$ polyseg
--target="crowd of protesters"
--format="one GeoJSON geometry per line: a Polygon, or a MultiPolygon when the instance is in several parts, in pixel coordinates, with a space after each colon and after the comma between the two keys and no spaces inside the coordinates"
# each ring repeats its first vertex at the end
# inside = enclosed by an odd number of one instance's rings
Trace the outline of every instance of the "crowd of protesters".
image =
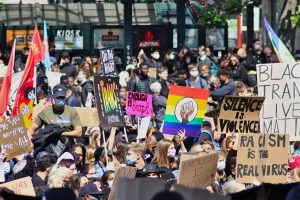
{"type": "MultiPolygon", "coordinates": [[[[235,181],[236,151],[236,137],[219,134],[207,120],[203,122],[201,131],[198,136],[194,138],[186,136],[184,130],[173,137],[166,137],[161,131],[165,113],[170,85],[176,85],[210,90],[210,94],[207,107],[207,112],[217,110],[226,95],[249,96],[257,96],[256,64],[265,63],[277,63],[278,59],[270,47],[262,48],[261,41],[255,40],[252,44],[239,49],[235,49],[222,57],[215,57],[213,47],[200,46],[195,53],[185,46],[178,50],[169,49],[163,56],[158,49],[152,49],[146,53],[141,49],[136,57],[131,57],[130,62],[124,65],[121,59],[116,59],[116,65],[119,72],[119,94],[121,106],[126,116],[126,92],[130,91],[153,94],[153,113],[146,139],[137,139],[137,119],[134,115],[126,117],[126,127],[115,127],[104,129],[105,142],[99,127],[82,127],[80,122],[79,115],[73,107],[86,107],[90,108],[96,106],[93,85],[93,80],[96,73],[103,73],[99,56],[95,53],[85,57],[71,57],[69,53],[65,52],[60,55],[56,54],[53,45],[50,49],[50,58],[53,72],[62,72],[60,83],[54,87],[50,87],[48,78],[43,67],[38,67],[37,76],[36,94],[37,102],[48,106],[34,119],[32,127],[28,131],[34,147],[32,153],[16,157],[10,161],[6,161],[6,153],[2,149],[1,158],[3,162],[1,166],[5,176],[4,182],[30,176],[37,196],[41,197],[45,195],[46,199],[51,199],[50,189],[61,188],[69,188],[73,190],[75,199],[93,200],[108,199],[114,180],[114,160],[125,166],[132,166],[137,168],[136,177],[158,178],[170,182],[178,179],[180,155],[185,152],[190,152],[204,155],[219,151],[215,183],[205,188],[210,192],[225,195],[235,193],[258,184],[246,185],[235,181]],[[148,75],[154,69],[156,74],[148,75]],[[54,146],[52,141],[56,141],[54,146]]],[[[300,181],[300,143],[296,142],[294,146],[295,152],[290,161],[290,172],[286,182],[295,182],[300,181]]],[[[16,56],[14,68],[15,73],[24,70],[28,49],[24,48],[21,55],[16,56]]],[[[5,54],[0,54],[0,64],[7,64],[8,59],[5,54]]],[[[300,56],[295,59],[300,61],[300,56]]]]}

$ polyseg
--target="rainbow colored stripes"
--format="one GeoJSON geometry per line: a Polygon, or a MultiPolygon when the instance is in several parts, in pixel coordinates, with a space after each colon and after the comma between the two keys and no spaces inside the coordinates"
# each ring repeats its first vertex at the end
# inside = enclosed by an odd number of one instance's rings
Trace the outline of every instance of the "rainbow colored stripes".
{"type": "Polygon", "coordinates": [[[187,136],[195,137],[199,135],[204,115],[206,109],[207,101],[209,95],[209,91],[207,90],[178,86],[171,86],[169,92],[166,111],[165,113],[163,131],[164,134],[170,134],[175,135],[181,130],[185,130],[187,136]],[[183,109],[182,106],[184,102],[191,105],[193,101],[193,113],[187,122],[183,124],[180,112],[183,109]]]}
{"type": "Polygon", "coordinates": [[[270,39],[273,47],[278,57],[280,62],[282,63],[286,63],[295,62],[295,60],[291,53],[290,52],[286,47],[284,44],[276,34],[273,30],[271,26],[269,24],[265,16],[264,21],[264,23],[268,33],[270,39]]]}

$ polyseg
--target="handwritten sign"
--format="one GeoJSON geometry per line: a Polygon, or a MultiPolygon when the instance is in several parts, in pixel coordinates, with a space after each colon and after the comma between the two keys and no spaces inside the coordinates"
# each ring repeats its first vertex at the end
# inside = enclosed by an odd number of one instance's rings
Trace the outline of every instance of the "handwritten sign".
{"type": "Polygon", "coordinates": [[[260,111],[264,101],[265,97],[248,97],[230,96],[226,96],[223,101],[221,106],[220,115],[218,121],[218,130],[222,133],[259,133],[259,117],[260,111]]]}
{"type": "Polygon", "coordinates": [[[215,175],[217,167],[217,162],[219,157],[219,153],[212,153],[207,155],[190,159],[182,161],[180,164],[179,171],[179,175],[178,184],[179,184],[192,188],[202,188],[213,184],[215,179],[215,175]]]}
{"type": "Polygon", "coordinates": [[[106,48],[104,49],[100,49],[100,55],[102,63],[102,67],[104,72],[104,75],[116,75],[117,73],[116,66],[115,66],[114,49],[112,48],[106,48]]]}
{"type": "Polygon", "coordinates": [[[261,182],[270,183],[285,183],[288,170],[289,144],[289,135],[285,134],[240,134],[239,139],[237,151],[237,156],[236,177],[237,181],[245,183],[253,183],[253,180],[256,179],[261,182]]]}
{"type": "Polygon", "coordinates": [[[75,108],[79,115],[81,123],[83,127],[88,127],[93,126],[98,127],[100,122],[99,119],[98,115],[97,110],[96,108],[91,108],[75,107],[75,108]]]}
{"type": "Polygon", "coordinates": [[[94,79],[94,87],[97,106],[98,115],[101,122],[101,126],[104,127],[124,127],[125,125],[125,121],[123,112],[120,105],[119,94],[118,90],[119,90],[118,86],[119,78],[117,77],[113,77],[95,76],[94,79]]]}
{"type": "Polygon", "coordinates": [[[152,114],[152,95],[143,93],[133,92],[129,91],[127,92],[126,105],[126,113],[130,115],[143,116],[151,116],[152,114]]]}
{"type": "Polygon", "coordinates": [[[15,192],[14,193],[18,195],[31,196],[36,196],[31,179],[32,178],[28,176],[28,177],[23,178],[8,182],[0,185],[1,188],[6,188],[11,190],[15,192]]]}
{"type": "Polygon", "coordinates": [[[300,68],[300,63],[277,63],[275,64],[265,64],[257,65],[257,71],[258,93],[261,96],[265,96],[266,98],[265,102],[264,102],[260,116],[260,132],[265,133],[290,133],[290,141],[299,141],[300,139],[300,68]]]}
{"type": "Polygon", "coordinates": [[[22,115],[18,115],[4,121],[4,122],[0,124],[0,142],[1,148],[6,150],[7,154],[7,159],[9,160],[18,155],[19,155],[30,152],[32,150],[30,144],[30,143],[25,126],[22,115]]]}

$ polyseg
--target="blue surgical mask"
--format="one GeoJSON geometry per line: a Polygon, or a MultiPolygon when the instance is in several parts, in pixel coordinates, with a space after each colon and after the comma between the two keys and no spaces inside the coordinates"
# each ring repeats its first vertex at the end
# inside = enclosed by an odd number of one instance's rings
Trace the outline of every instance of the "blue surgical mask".
{"type": "Polygon", "coordinates": [[[134,165],[135,163],[135,162],[131,155],[127,155],[126,158],[127,164],[130,165],[134,165]]]}
{"type": "Polygon", "coordinates": [[[59,107],[63,107],[66,103],[66,99],[55,99],[55,105],[59,107]]]}
{"type": "Polygon", "coordinates": [[[96,63],[97,62],[97,58],[93,57],[92,60],[93,63],[96,63]]]}
{"type": "Polygon", "coordinates": [[[173,54],[170,55],[170,60],[174,60],[175,59],[175,55],[173,54]]]}

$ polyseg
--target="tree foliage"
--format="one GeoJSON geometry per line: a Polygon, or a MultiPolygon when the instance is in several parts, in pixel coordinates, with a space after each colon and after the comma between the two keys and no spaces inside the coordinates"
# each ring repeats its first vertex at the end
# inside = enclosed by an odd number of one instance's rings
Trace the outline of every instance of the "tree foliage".
{"type": "Polygon", "coordinates": [[[291,20],[293,24],[294,25],[299,26],[300,24],[300,6],[298,6],[298,8],[295,14],[296,15],[291,16],[291,20]]]}

